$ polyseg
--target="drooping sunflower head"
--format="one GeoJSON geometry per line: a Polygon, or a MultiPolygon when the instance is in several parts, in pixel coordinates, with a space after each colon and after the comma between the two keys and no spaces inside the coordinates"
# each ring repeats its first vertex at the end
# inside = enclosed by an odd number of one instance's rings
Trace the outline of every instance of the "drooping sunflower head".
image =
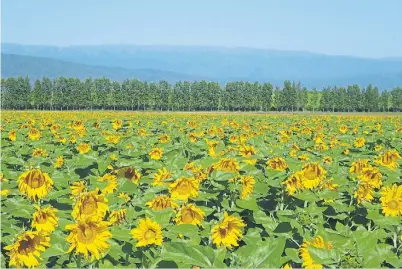
{"type": "Polygon", "coordinates": [[[42,155],[42,157],[47,155],[47,154],[46,150],[45,150],[41,148],[38,148],[34,149],[34,150],[32,154],[32,156],[36,156],[41,157],[42,155]]]}
{"type": "Polygon", "coordinates": [[[45,233],[51,233],[55,230],[58,225],[58,218],[56,215],[57,209],[51,207],[43,208],[37,207],[37,211],[33,214],[32,223],[32,227],[34,227],[37,231],[41,231],[45,233]]]}
{"type": "Polygon", "coordinates": [[[64,161],[63,156],[58,156],[58,158],[57,158],[55,163],[54,164],[54,168],[58,169],[62,167],[64,163],[64,161]]]}
{"type": "Polygon", "coordinates": [[[140,247],[154,244],[159,246],[162,245],[163,238],[161,226],[156,222],[151,220],[151,219],[147,217],[144,219],[140,219],[139,224],[137,227],[131,230],[131,236],[138,241],[136,245],[136,247],[140,247]]]}
{"type": "Polygon", "coordinates": [[[305,268],[315,268],[320,269],[324,266],[320,264],[313,260],[313,258],[310,253],[309,250],[310,247],[321,249],[332,249],[332,245],[329,243],[324,241],[324,240],[321,236],[317,236],[310,241],[305,240],[304,242],[299,249],[299,254],[301,257],[303,262],[302,265],[305,268]]]}
{"type": "Polygon", "coordinates": [[[198,195],[199,185],[199,181],[194,178],[181,177],[169,185],[169,191],[173,200],[183,200],[187,201],[190,198],[196,198],[198,195]]]}
{"type": "Polygon", "coordinates": [[[112,127],[116,130],[121,128],[122,126],[122,121],[120,119],[116,119],[112,121],[112,127]]]}
{"type": "Polygon", "coordinates": [[[220,171],[229,172],[236,172],[240,169],[240,165],[238,163],[235,159],[223,158],[213,165],[213,168],[220,171]]]}
{"type": "Polygon", "coordinates": [[[373,195],[374,191],[374,190],[373,186],[365,182],[360,182],[357,189],[354,194],[354,196],[357,200],[358,205],[359,204],[363,201],[368,201],[368,202],[374,199],[373,195]]]}
{"type": "Polygon", "coordinates": [[[39,140],[41,136],[41,135],[40,131],[35,128],[31,128],[29,132],[28,131],[28,136],[30,140],[39,140]]]}
{"type": "Polygon", "coordinates": [[[381,197],[380,199],[382,207],[383,214],[386,216],[402,216],[402,185],[398,185],[394,184],[392,186],[388,186],[384,187],[381,191],[381,197]]]}
{"type": "Polygon", "coordinates": [[[73,208],[72,215],[75,219],[79,220],[91,217],[95,219],[103,219],[106,213],[109,209],[108,204],[107,205],[108,200],[104,196],[104,194],[99,194],[99,190],[97,189],[82,195],[79,198],[76,202],[73,208]]]}
{"type": "Polygon", "coordinates": [[[361,160],[353,162],[352,161],[352,166],[350,167],[349,172],[352,173],[358,174],[362,172],[365,168],[371,167],[371,166],[368,162],[370,161],[367,159],[363,160],[361,160]]]}
{"type": "Polygon", "coordinates": [[[254,189],[255,181],[254,177],[245,175],[246,176],[241,176],[239,182],[241,183],[242,187],[242,189],[240,195],[240,199],[242,199],[243,200],[248,198],[252,193],[254,189]]]}
{"type": "Polygon", "coordinates": [[[120,137],[116,135],[110,135],[106,137],[106,139],[107,143],[112,144],[118,144],[120,140],[120,137]]]}
{"type": "Polygon", "coordinates": [[[287,163],[286,162],[283,158],[279,157],[275,157],[270,159],[269,159],[266,164],[269,168],[279,171],[285,171],[288,167],[287,163]]]}
{"type": "Polygon", "coordinates": [[[167,143],[171,140],[170,136],[166,134],[161,134],[163,135],[159,136],[159,142],[162,143],[167,143]]]}
{"type": "Polygon", "coordinates": [[[153,186],[165,185],[169,185],[171,183],[166,181],[167,179],[171,178],[173,173],[168,171],[165,167],[161,169],[158,169],[158,172],[153,175],[153,186]]]}
{"type": "Polygon", "coordinates": [[[380,165],[388,168],[393,170],[397,168],[399,165],[397,161],[402,158],[398,152],[395,149],[393,150],[386,151],[377,158],[375,162],[380,165]]]}
{"type": "Polygon", "coordinates": [[[320,183],[325,177],[326,172],[318,163],[314,162],[313,163],[309,163],[304,165],[302,168],[302,183],[305,188],[310,190],[317,187],[320,183]]]}
{"type": "Polygon", "coordinates": [[[127,209],[125,207],[124,209],[114,210],[110,213],[109,219],[110,223],[114,225],[118,225],[122,223],[126,220],[127,209]]]}
{"type": "Polygon", "coordinates": [[[91,146],[89,144],[85,143],[81,143],[77,146],[76,150],[77,148],[77,150],[80,154],[84,154],[90,151],[91,150],[91,146]]]}
{"type": "Polygon", "coordinates": [[[364,137],[357,137],[354,142],[354,146],[357,148],[362,148],[365,144],[366,141],[364,137]]]}
{"type": "Polygon", "coordinates": [[[154,210],[163,210],[168,208],[172,208],[174,209],[178,207],[178,205],[174,202],[166,195],[162,195],[155,197],[153,200],[146,203],[147,206],[154,210]]]}
{"type": "Polygon", "coordinates": [[[8,251],[7,255],[10,256],[9,266],[19,268],[26,267],[30,268],[39,266],[41,258],[40,257],[41,252],[45,251],[50,245],[50,238],[49,236],[38,231],[27,231],[22,234],[18,236],[16,241],[11,245],[4,247],[4,249],[8,251]]]}
{"type": "Polygon", "coordinates": [[[244,145],[240,147],[240,149],[239,154],[244,157],[250,157],[256,154],[256,151],[253,146],[248,146],[244,145]]]}
{"type": "Polygon", "coordinates": [[[382,175],[377,167],[368,167],[363,169],[358,177],[360,180],[365,182],[375,188],[379,188],[382,184],[382,175]]]}
{"type": "Polygon", "coordinates": [[[36,201],[45,197],[53,187],[53,180],[49,177],[47,173],[43,172],[39,169],[34,169],[25,172],[19,176],[18,181],[18,185],[19,191],[29,199],[35,201],[36,201]]]}
{"type": "Polygon", "coordinates": [[[83,193],[86,191],[85,181],[75,181],[77,182],[72,182],[71,187],[70,185],[71,192],[73,196],[74,197],[78,197],[83,193]]]}
{"type": "Polygon", "coordinates": [[[91,261],[98,260],[103,257],[104,253],[110,246],[107,240],[113,236],[109,231],[109,223],[104,221],[99,221],[99,219],[86,218],[82,220],[75,224],[66,225],[66,230],[70,230],[70,233],[66,239],[67,242],[71,244],[67,252],[72,252],[74,249],[76,254],[83,254],[85,259],[89,260],[89,256],[91,257],[91,261]]]}
{"type": "Polygon", "coordinates": [[[332,162],[332,157],[330,156],[325,156],[323,162],[324,160],[324,164],[331,164],[332,162]]]}
{"type": "Polygon", "coordinates": [[[286,190],[289,195],[291,195],[298,191],[303,189],[304,187],[302,183],[303,179],[303,173],[300,171],[293,173],[287,180],[285,180],[282,184],[286,185],[286,190]]]}
{"type": "Polygon", "coordinates": [[[8,139],[11,141],[16,141],[17,135],[16,130],[10,130],[8,134],[8,139]]]}
{"type": "Polygon", "coordinates": [[[242,219],[238,217],[228,215],[227,212],[224,212],[224,219],[219,223],[213,227],[211,231],[213,243],[218,247],[226,247],[230,249],[234,246],[238,246],[238,242],[242,237],[242,229],[245,225],[242,219]]]}
{"type": "Polygon", "coordinates": [[[188,204],[184,206],[178,211],[178,212],[176,216],[175,221],[177,224],[185,224],[200,225],[203,220],[205,216],[205,214],[202,209],[201,209],[197,207],[193,204],[188,204]]]}
{"type": "Polygon", "coordinates": [[[161,159],[163,154],[163,150],[160,148],[155,147],[155,148],[152,149],[149,153],[150,158],[153,160],[159,160],[161,159]]]}

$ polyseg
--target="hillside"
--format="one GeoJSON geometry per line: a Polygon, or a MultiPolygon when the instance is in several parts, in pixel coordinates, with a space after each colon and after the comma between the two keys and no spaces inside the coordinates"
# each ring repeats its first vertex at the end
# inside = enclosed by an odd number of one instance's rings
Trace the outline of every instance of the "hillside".
{"type": "MultiPolygon", "coordinates": [[[[218,81],[222,83],[235,80],[241,80],[265,82],[271,82],[277,85],[281,85],[285,79],[299,81],[307,87],[319,87],[334,85],[358,84],[364,86],[372,83],[381,88],[390,88],[402,85],[402,59],[398,58],[370,59],[345,56],[336,56],[324,55],[306,52],[268,50],[244,48],[157,46],[140,46],[116,45],[55,47],[51,46],[34,46],[10,44],[1,44],[3,53],[50,58],[46,60],[41,58],[40,69],[47,76],[62,75],[69,69],[69,73],[75,72],[75,76],[82,77],[88,74],[102,75],[119,80],[126,78],[138,77],[145,80],[156,80],[163,79],[171,82],[179,80],[194,80],[205,79],[218,81]],[[47,68],[48,64],[55,64],[59,69],[47,68]],[[74,64],[81,64],[78,69],[74,64]],[[66,65],[65,70],[61,65],[66,65]]],[[[22,70],[17,71],[28,75],[34,70],[25,70],[22,63],[22,70]]],[[[10,71],[7,63],[3,67],[7,75],[10,71]]],[[[26,58],[32,64],[33,58],[26,58]]]]}
{"type": "Polygon", "coordinates": [[[202,79],[204,78],[173,72],[149,69],[143,69],[131,70],[122,68],[114,67],[94,66],[70,62],[48,58],[11,54],[1,54],[1,60],[2,66],[1,75],[3,78],[23,76],[28,76],[31,80],[40,79],[44,77],[56,78],[61,76],[68,77],[75,77],[81,79],[89,77],[95,78],[106,77],[118,81],[122,81],[125,79],[136,79],[148,81],[158,81],[164,79],[173,82],[181,80],[189,80],[202,79]]]}

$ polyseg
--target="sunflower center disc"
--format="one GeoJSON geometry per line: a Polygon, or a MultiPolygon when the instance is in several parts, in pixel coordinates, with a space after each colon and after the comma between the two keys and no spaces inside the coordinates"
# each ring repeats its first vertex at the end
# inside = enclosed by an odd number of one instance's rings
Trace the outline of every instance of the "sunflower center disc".
{"type": "Polygon", "coordinates": [[[398,205],[399,204],[395,201],[393,200],[389,202],[388,205],[389,208],[394,210],[397,209],[398,205]]]}
{"type": "Polygon", "coordinates": [[[153,239],[155,237],[156,233],[152,230],[147,230],[145,233],[144,238],[147,240],[153,239]]]}

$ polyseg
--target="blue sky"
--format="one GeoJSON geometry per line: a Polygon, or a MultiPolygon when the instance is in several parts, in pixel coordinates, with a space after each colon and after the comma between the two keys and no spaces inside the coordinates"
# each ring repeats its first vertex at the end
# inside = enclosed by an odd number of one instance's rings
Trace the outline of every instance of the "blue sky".
{"type": "Polygon", "coordinates": [[[113,0],[2,0],[2,42],[49,45],[123,44],[152,45],[205,45],[235,47],[250,47],[287,50],[299,50],[330,54],[370,57],[402,57],[402,0],[377,1],[373,0],[255,0],[201,0],[197,1],[183,0],[113,0]]]}

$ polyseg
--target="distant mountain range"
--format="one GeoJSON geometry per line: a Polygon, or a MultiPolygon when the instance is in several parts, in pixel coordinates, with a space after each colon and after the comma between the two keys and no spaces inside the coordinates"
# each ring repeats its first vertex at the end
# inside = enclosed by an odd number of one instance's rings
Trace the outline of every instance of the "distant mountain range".
{"type": "Polygon", "coordinates": [[[28,76],[32,79],[41,78],[45,76],[53,78],[61,76],[82,78],[91,77],[95,78],[104,76],[117,81],[135,78],[148,81],[166,80],[172,83],[181,80],[203,80],[216,81],[223,83],[236,80],[270,82],[276,85],[282,85],[284,80],[300,81],[304,86],[321,88],[327,86],[357,84],[364,87],[371,83],[382,89],[388,89],[402,85],[402,58],[371,59],[346,56],[334,56],[303,52],[269,50],[245,48],[202,47],[182,46],[139,46],[117,45],[81,46],[62,47],[21,45],[4,43],[2,47],[2,77],[21,76],[28,76]]]}

